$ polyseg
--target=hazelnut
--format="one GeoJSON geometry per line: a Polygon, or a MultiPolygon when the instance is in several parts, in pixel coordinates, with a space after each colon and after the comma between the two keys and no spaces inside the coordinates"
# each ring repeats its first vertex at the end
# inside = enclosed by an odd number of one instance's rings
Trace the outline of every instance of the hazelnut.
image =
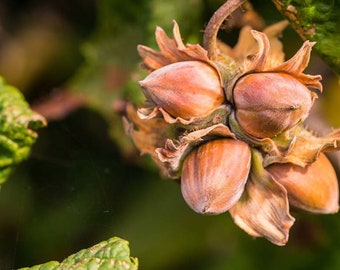
{"type": "Polygon", "coordinates": [[[289,163],[276,163],[271,165],[266,168],[269,173],[273,176],[275,180],[283,185],[287,191],[290,204],[296,207],[309,211],[319,213],[333,213],[337,212],[339,207],[338,203],[339,199],[338,184],[336,174],[331,164],[324,153],[320,153],[318,159],[313,163],[304,167],[302,167],[289,163]]]}
{"type": "Polygon", "coordinates": [[[258,138],[270,138],[294,126],[308,116],[310,109],[313,104],[315,96],[308,88],[293,77],[284,73],[253,73],[241,77],[236,84],[233,91],[233,99],[236,109],[236,117],[239,124],[246,133],[258,138]]]}
{"type": "Polygon", "coordinates": [[[250,167],[251,152],[249,146],[244,142],[237,140],[224,138],[226,139],[219,139],[208,142],[196,148],[188,155],[183,164],[181,183],[182,194],[185,200],[194,211],[204,214],[219,214],[225,212],[238,201],[242,194],[249,173],[250,167]]]}
{"type": "Polygon", "coordinates": [[[140,83],[142,90],[149,101],[162,108],[174,117],[180,117],[185,119],[189,119],[195,117],[203,117],[207,115],[224,102],[224,95],[217,70],[210,65],[200,61],[184,61],[167,65],[154,71],[142,81],[140,83]]]}

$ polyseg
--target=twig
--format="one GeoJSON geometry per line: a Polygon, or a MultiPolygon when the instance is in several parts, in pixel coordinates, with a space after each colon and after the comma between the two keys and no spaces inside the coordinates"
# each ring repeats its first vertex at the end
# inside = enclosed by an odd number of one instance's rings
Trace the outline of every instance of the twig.
{"type": "Polygon", "coordinates": [[[203,44],[204,48],[208,51],[208,56],[213,60],[217,58],[217,36],[219,29],[221,26],[224,20],[235,10],[242,5],[245,1],[246,0],[228,0],[214,13],[209,22],[205,30],[203,38],[203,44]]]}

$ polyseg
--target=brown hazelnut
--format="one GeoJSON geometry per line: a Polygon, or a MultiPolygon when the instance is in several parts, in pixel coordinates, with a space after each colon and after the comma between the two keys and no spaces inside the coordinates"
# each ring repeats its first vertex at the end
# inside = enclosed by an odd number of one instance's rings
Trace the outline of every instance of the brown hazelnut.
{"type": "Polygon", "coordinates": [[[147,99],[156,105],[162,108],[174,117],[180,117],[186,119],[198,117],[203,117],[207,115],[224,102],[224,94],[221,85],[219,75],[216,69],[209,64],[199,61],[184,61],[167,65],[154,71],[142,81],[140,81],[140,85],[147,99]]]}
{"type": "Polygon", "coordinates": [[[308,211],[320,213],[333,213],[337,212],[339,207],[338,203],[339,199],[338,182],[335,172],[331,164],[324,153],[320,153],[318,159],[313,163],[304,167],[302,167],[289,163],[278,163],[270,165],[266,169],[274,178],[278,182],[282,184],[287,189],[290,204],[294,206],[308,211]]]}
{"type": "Polygon", "coordinates": [[[310,109],[313,104],[315,96],[308,88],[293,77],[284,73],[253,73],[245,76],[238,80],[233,91],[233,99],[236,109],[236,117],[239,124],[245,132],[255,137],[262,138],[270,138],[294,126],[308,116],[310,109]]]}
{"type": "Polygon", "coordinates": [[[185,200],[194,211],[204,214],[219,214],[228,211],[231,206],[238,201],[243,192],[250,168],[251,151],[248,145],[242,141],[224,138],[226,139],[219,139],[208,142],[196,148],[188,155],[183,164],[181,183],[182,194],[185,200]]]}

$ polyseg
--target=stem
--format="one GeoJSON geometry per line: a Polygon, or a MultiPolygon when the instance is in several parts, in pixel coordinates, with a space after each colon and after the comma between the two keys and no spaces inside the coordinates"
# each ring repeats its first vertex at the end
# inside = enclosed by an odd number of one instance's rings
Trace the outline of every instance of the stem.
{"type": "Polygon", "coordinates": [[[253,148],[251,152],[252,165],[252,169],[251,169],[253,174],[257,176],[260,176],[264,175],[263,159],[261,153],[257,150],[253,148]]]}
{"type": "Polygon", "coordinates": [[[235,10],[245,2],[245,0],[227,0],[213,15],[209,21],[204,33],[203,40],[203,47],[208,51],[208,55],[211,60],[215,60],[217,57],[217,35],[220,27],[226,18],[235,10]]]}

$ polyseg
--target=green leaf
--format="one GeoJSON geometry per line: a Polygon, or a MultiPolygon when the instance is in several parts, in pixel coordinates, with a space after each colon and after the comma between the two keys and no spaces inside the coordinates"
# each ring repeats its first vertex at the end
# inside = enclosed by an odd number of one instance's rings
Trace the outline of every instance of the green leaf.
{"type": "Polygon", "coordinates": [[[46,125],[45,119],[40,115],[32,111],[19,90],[11,86],[5,84],[5,82],[0,76],[0,184],[4,183],[12,170],[13,166],[17,164],[28,157],[32,145],[35,141],[37,137],[36,129],[46,125]]]}
{"type": "Polygon", "coordinates": [[[315,0],[273,0],[273,1],[280,12],[290,21],[292,26],[302,38],[317,42],[315,48],[323,58],[338,75],[340,75],[340,27],[339,29],[340,21],[340,1],[329,0],[325,1],[315,0]]]}
{"type": "Polygon", "coordinates": [[[70,256],[60,263],[53,261],[44,264],[38,265],[31,267],[21,268],[21,270],[57,270],[61,269],[65,270],[70,269],[79,269],[77,270],[88,269],[94,270],[98,269],[103,270],[107,269],[116,270],[127,270],[125,269],[133,270],[138,269],[138,259],[136,258],[130,257],[130,252],[127,241],[117,237],[113,237],[106,241],[101,242],[87,249],[84,249],[70,256]]]}

